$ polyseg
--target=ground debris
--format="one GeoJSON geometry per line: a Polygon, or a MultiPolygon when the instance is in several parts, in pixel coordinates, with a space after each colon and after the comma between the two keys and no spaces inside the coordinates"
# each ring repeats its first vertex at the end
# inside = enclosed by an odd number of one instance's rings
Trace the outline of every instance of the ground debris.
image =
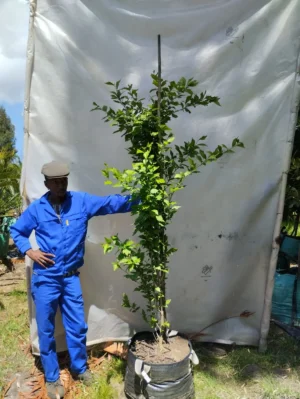
{"type": "MultiPolygon", "coordinates": [[[[35,357],[35,364],[28,373],[17,373],[4,390],[4,399],[47,399],[46,386],[41,364],[39,357],[35,357]]],[[[70,361],[68,353],[59,354],[60,372],[60,378],[66,392],[65,399],[73,399],[79,396],[82,387],[79,381],[74,380],[69,370],[69,361],[70,361]]],[[[91,354],[88,359],[88,367],[92,373],[100,370],[101,365],[105,360],[109,360],[110,354],[99,351],[101,352],[97,355],[91,354]]],[[[109,351],[113,352],[113,349],[116,348],[120,351],[121,346],[113,345],[113,342],[108,344],[103,344],[101,348],[108,346],[109,351]]],[[[28,344],[26,348],[28,351],[28,344]]]]}

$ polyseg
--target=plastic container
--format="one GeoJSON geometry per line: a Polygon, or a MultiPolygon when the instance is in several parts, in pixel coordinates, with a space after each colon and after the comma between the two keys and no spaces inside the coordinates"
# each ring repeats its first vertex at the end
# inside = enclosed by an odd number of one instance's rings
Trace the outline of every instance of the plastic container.
{"type": "Polygon", "coordinates": [[[286,273],[288,274],[282,274],[276,273],[275,276],[274,288],[272,302],[272,318],[277,321],[291,326],[295,325],[296,326],[300,324],[300,282],[297,283],[297,268],[295,268],[295,274],[286,273]]]}
{"type": "Polygon", "coordinates": [[[146,363],[136,357],[134,353],[135,340],[142,340],[153,339],[153,332],[142,332],[136,334],[128,343],[129,347],[125,380],[125,393],[128,399],[140,399],[144,398],[151,399],[193,399],[195,396],[192,369],[192,364],[199,364],[198,359],[189,341],[190,352],[188,356],[180,362],[169,364],[154,364],[146,363]]]}
{"type": "Polygon", "coordinates": [[[0,236],[0,258],[6,258],[8,253],[9,245],[9,236],[10,238],[9,232],[5,233],[1,233],[0,236]]]}

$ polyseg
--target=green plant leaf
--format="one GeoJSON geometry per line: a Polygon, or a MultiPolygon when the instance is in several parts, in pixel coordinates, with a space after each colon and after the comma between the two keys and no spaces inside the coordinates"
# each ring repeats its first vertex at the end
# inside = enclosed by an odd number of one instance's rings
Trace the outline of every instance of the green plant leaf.
{"type": "Polygon", "coordinates": [[[112,251],[112,247],[111,245],[106,243],[107,244],[103,244],[104,254],[108,253],[112,251]]]}
{"type": "Polygon", "coordinates": [[[116,262],[114,262],[112,263],[113,267],[114,272],[115,271],[120,268],[119,264],[116,262]]]}

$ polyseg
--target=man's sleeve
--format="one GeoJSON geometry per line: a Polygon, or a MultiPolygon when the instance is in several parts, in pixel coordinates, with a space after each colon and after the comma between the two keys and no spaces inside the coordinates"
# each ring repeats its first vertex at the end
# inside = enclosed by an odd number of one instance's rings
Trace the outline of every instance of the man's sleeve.
{"type": "Polygon", "coordinates": [[[100,196],[92,195],[85,193],[84,198],[84,202],[87,213],[89,218],[96,216],[119,213],[123,213],[130,212],[132,208],[132,206],[137,204],[137,202],[131,202],[131,195],[124,196],[119,194],[106,196],[100,196]]]}
{"type": "Polygon", "coordinates": [[[14,225],[10,229],[10,234],[21,253],[25,254],[30,248],[31,250],[31,245],[29,241],[29,237],[34,229],[37,227],[37,222],[33,212],[32,206],[28,207],[14,225]]]}

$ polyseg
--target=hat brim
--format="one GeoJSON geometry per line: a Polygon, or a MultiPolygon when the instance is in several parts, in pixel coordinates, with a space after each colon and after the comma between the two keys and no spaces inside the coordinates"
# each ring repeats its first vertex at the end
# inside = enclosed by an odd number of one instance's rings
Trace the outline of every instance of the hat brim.
{"type": "Polygon", "coordinates": [[[57,179],[62,178],[66,178],[70,175],[68,174],[64,175],[58,176],[50,176],[44,175],[47,180],[57,179]]]}

